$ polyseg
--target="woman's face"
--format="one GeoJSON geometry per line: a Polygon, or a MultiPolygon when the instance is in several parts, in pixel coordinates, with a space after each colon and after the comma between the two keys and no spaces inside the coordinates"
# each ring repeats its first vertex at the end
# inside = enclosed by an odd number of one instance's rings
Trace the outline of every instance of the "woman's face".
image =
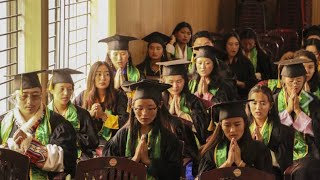
{"type": "Polygon", "coordinates": [[[140,124],[144,126],[149,125],[153,122],[156,117],[158,108],[153,99],[136,99],[138,100],[134,101],[133,108],[135,115],[135,116],[140,123],[140,124]]]}
{"type": "Polygon", "coordinates": [[[255,40],[253,39],[242,39],[241,42],[242,46],[244,51],[248,53],[249,52],[256,46],[255,40]]]}
{"type": "Polygon", "coordinates": [[[244,126],[245,128],[244,119],[241,117],[232,117],[234,118],[229,118],[224,120],[223,119],[221,123],[223,132],[226,137],[231,141],[232,138],[235,138],[237,141],[243,136],[244,132],[244,126]]]}
{"type": "Polygon", "coordinates": [[[51,95],[52,94],[54,102],[55,103],[66,106],[70,100],[71,97],[73,93],[73,85],[69,83],[57,83],[56,85],[55,83],[53,90],[50,90],[51,95]]]}
{"type": "Polygon", "coordinates": [[[107,67],[108,66],[102,65],[100,65],[95,73],[95,85],[97,89],[107,89],[109,87],[110,81],[110,73],[107,67]]]}
{"type": "Polygon", "coordinates": [[[129,54],[127,50],[110,50],[108,54],[109,54],[109,58],[111,59],[113,66],[117,69],[122,68],[120,69],[124,69],[126,66],[128,62],[129,56],[129,54]]]}
{"type": "Polygon", "coordinates": [[[186,44],[190,41],[191,37],[191,32],[189,28],[185,27],[183,27],[183,28],[179,30],[179,31],[175,33],[175,35],[177,42],[182,44],[186,44]]]}
{"type": "Polygon", "coordinates": [[[303,65],[305,68],[307,73],[306,76],[306,80],[309,81],[312,77],[314,74],[316,70],[314,63],[315,62],[309,62],[307,63],[303,63],[303,65]]]}
{"type": "Polygon", "coordinates": [[[296,78],[285,77],[283,76],[282,78],[285,85],[286,90],[289,95],[294,94],[298,94],[302,89],[304,85],[305,81],[305,80],[304,76],[294,77],[296,78]]]}
{"type": "Polygon", "coordinates": [[[163,48],[161,44],[157,43],[151,43],[148,48],[148,54],[152,61],[153,60],[157,60],[161,59],[161,58],[163,55],[163,48]]]}
{"type": "Polygon", "coordinates": [[[181,75],[168,75],[170,76],[166,76],[162,77],[164,78],[164,83],[166,83],[172,85],[172,87],[168,89],[169,93],[174,96],[175,95],[180,95],[180,94],[182,91],[184,87],[185,81],[181,75]]]}
{"type": "Polygon", "coordinates": [[[227,40],[226,49],[228,56],[233,57],[235,57],[239,50],[239,41],[233,36],[231,37],[227,40]]]}
{"type": "Polygon", "coordinates": [[[268,112],[269,112],[271,108],[271,104],[269,100],[268,99],[267,95],[261,92],[255,92],[257,93],[252,93],[248,99],[253,99],[253,101],[249,102],[250,111],[255,120],[266,120],[268,116],[268,112]]]}
{"type": "Polygon", "coordinates": [[[211,59],[210,58],[202,57],[201,57],[196,59],[196,66],[198,74],[202,77],[208,77],[213,70],[214,66],[214,65],[211,59]]]}

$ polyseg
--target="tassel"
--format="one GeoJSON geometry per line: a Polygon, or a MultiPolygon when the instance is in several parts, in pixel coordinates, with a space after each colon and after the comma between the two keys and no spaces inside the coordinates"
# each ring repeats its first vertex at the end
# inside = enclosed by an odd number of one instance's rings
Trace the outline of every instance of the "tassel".
{"type": "Polygon", "coordinates": [[[280,80],[281,82],[280,77],[280,65],[278,65],[278,75],[277,84],[277,88],[280,89],[281,87],[281,85],[280,80]]]}
{"type": "Polygon", "coordinates": [[[23,80],[22,82],[23,77],[21,73],[20,86],[20,92],[19,92],[21,96],[23,93],[23,80]]]}
{"type": "Polygon", "coordinates": [[[53,90],[52,77],[50,81],[49,79],[49,85],[48,89],[49,91],[53,90]]]}

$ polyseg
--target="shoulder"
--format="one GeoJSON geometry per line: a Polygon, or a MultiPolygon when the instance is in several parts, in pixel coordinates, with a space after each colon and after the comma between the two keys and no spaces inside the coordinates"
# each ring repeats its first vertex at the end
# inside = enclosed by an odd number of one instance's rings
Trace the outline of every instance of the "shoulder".
{"type": "Polygon", "coordinates": [[[46,110],[49,115],[50,113],[50,119],[49,119],[51,127],[53,131],[58,128],[69,129],[74,129],[70,122],[66,120],[65,119],[64,117],[57,113],[51,110],[50,111],[47,107],[47,110],[46,110]]]}

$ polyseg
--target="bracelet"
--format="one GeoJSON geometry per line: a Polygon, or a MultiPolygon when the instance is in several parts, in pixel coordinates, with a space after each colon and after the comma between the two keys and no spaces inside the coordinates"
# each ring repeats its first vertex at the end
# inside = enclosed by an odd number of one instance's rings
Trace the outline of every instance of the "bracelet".
{"type": "Polygon", "coordinates": [[[244,163],[242,159],[238,166],[239,167],[241,167],[242,163],[244,163]]]}

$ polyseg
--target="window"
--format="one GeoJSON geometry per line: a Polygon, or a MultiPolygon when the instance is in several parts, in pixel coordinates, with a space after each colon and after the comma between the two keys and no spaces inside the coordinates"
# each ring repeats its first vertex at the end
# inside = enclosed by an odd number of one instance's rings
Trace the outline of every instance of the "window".
{"type": "Polygon", "coordinates": [[[19,0],[0,0],[0,60],[0,87],[1,91],[0,96],[0,116],[5,114],[8,109],[10,105],[9,102],[9,98],[12,91],[11,84],[14,78],[10,77],[2,77],[5,75],[16,74],[18,71],[18,38],[20,30],[18,24],[20,15],[18,10],[19,0]]]}
{"type": "Polygon", "coordinates": [[[73,79],[75,83],[75,94],[78,94],[84,89],[86,81],[86,74],[88,70],[90,63],[89,57],[90,57],[89,51],[90,19],[90,0],[49,0],[49,68],[69,68],[78,70],[84,73],[84,74],[73,76],[73,79]]]}

